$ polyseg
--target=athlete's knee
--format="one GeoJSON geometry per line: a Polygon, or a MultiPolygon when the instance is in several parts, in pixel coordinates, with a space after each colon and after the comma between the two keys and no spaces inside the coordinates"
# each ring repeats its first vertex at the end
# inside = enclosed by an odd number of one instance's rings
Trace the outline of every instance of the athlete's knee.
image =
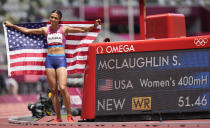
{"type": "Polygon", "coordinates": [[[56,88],[51,88],[51,91],[52,95],[58,95],[58,89],[56,88]]]}
{"type": "Polygon", "coordinates": [[[67,89],[65,85],[61,86],[60,85],[60,89],[61,93],[65,93],[65,92],[67,89]]]}

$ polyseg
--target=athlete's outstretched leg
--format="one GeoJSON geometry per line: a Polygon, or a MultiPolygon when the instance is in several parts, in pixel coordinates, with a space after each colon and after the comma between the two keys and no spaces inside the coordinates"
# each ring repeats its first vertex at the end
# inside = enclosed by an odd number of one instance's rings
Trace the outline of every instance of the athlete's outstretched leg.
{"type": "Polygon", "coordinates": [[[58,97],[58,93],[57,78],[55,69],[52,69],[48,68],[47,67],[46,72],[48,83],[50,87],[52,96],[51,96],[55,112],[56,112],[57,118],[57,119],[61,119],[60,108],[60,103],[58,97]]]}
{"type": "Polygon", "coordinates": [[[61,92],[63,97],[63,102],[65,106],[67,111],[67,115],[70,116],[71,116],[71,111],[70,106],[71,108],[70,103],[70,98],[67,88],[67,75],[66,68],[62,67],[60,68],[59,68],[56,70],[58,82],[60,89],[61,92]]]}

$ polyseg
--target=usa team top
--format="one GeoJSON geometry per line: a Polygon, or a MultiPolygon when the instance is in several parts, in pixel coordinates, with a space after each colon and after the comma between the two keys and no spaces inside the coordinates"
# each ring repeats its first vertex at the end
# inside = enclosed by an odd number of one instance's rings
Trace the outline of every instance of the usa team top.
{"type": "Polygon", "coordinates": [[[55,47],[65,47],[65,45],[66,39],[62,28],[64,27],[62,26],[61,24],[57,30],[52,30],[51,27],[48,27],[47,34],[47,38],[48,48],[55,47]]]}

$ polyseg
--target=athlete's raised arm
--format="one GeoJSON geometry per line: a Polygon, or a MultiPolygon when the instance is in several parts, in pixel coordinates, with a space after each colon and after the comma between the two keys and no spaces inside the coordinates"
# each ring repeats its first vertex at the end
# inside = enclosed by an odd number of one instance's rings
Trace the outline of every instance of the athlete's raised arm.
{"type": "Polygon", "coordinates": [[[42,27],[37,29],[30,29],[23,27],[18,26],[13,24],[8,21],[5,21],[4,24],[6,27],[11,27],[21,32],[28,34],[45,34],[46,30],[46,27],[42,27]]]}
{"type": "Polygon", "coordinates": [[[101,22],[101,20],[99,19],[97,19],[94,25],[89,26],[84,28],[73,28],[69,26],[65,26],[64,28],[64,32],[67,33],[81,33],[88,32],[97,27],[101,22]]]}

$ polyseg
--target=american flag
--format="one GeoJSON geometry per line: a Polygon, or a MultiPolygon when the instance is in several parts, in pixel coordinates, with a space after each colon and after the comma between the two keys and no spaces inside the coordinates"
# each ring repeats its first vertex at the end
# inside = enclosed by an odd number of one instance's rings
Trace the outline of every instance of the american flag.
{"type": "Polygon", "coordinates": [[[98,82],[98,90],[101,91],[108,91],[113,90],[113,80],[111,79],[99,79],[98,82]]]}
{"type": "MultiPolygon", "coordinates": [[[[44,64],[47,53],[47,43],[45,35],[35,34],[25,34],[18,31],[12,28],[4,26],[4,30],[6,43],[8,63],[8,76],[27,75],[27,74],[34,75],[45,75],[45,68],[44,64]]],[[[66,38],[66,44],[65,49],[67,61],[67,70],[68,74],[79,73],[84,73],[88,52],[88,45],[94,41],[100,32],[101,26],[97,27],[89,32],[83,33],[69,33],[66,38]]],[[[92,25],[96,22],[94,21],[62,21],[60,25],[67,25],[78,28],[85,27],[92,25]]],[[[30,23],[16,24],[23,27],[32,28],[39,28],[44,26],[49,25],[49,22],[42,22],[38,23],[30,23]]]]}

